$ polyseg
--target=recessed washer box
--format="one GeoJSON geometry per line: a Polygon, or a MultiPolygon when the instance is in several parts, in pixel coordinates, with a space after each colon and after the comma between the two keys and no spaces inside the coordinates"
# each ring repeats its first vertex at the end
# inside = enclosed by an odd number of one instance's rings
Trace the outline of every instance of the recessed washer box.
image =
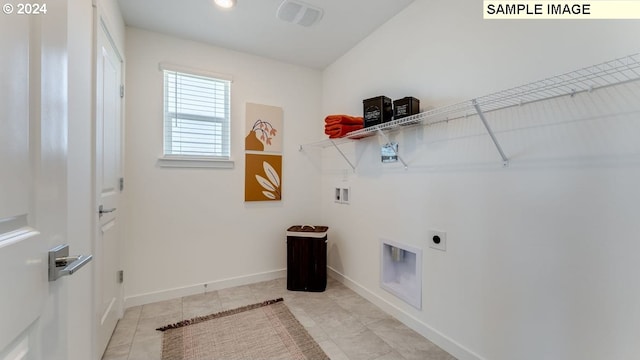
{"type": "Polygon", "coordinates": [[[421,310],[422,298],[422,250],[405,244],[401,244],[390,240],[381,239],[381,262],[380,287],[403,300],[417,309],[421,310]]]}

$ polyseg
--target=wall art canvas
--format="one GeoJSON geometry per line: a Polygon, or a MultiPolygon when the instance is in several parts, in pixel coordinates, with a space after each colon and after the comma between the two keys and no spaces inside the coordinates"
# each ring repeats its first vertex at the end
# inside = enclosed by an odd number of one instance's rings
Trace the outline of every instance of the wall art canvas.
{"type": "Polygon", "coordinates": [[[245,156],[245,201],[280,201],[282,197],[282,156],[278,155],[247,153],[245,156]]]}
{"type": "Polygon", "coordinates": [[[283,117],[283,110],[279,107],[250,103],[246,103],[245,151],[256,151],[272,153],[282,153],[283,143],[282,139],[283,117]]]}
{"type": "Polygon", "coordinates": [[[245,201],[280,201],[282,197],[282,162],[283,140],[282,136],[283,124],[283,111],[280,107],[250,103],[246,103],[245,154],[245,201]]]}

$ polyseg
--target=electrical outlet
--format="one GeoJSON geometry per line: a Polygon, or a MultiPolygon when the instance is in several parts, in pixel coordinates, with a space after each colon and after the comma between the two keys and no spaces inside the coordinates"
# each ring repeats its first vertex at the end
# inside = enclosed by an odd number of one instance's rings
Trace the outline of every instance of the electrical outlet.
{"type": "Polygon", "coordinates": [[[339,203],[341,203],[341,188],[336,187],[335,189],[334,196],[334,202],[339,203]]]}
{"type": "Polygon", "coordinates": [[[430,230],[429,233],[429,237],[428,241],[431,248],[443,251],[446,251],[446,232],[442,231],[434,230],[430,230]]]}

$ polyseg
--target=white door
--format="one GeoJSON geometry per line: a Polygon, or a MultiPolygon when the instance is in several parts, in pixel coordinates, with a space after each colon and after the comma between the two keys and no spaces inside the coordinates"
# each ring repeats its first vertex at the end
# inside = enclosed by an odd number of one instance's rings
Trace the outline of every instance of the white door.
{"type": "Polygon", "coordinates": [[[103,23],[99,22],[97,32],[97,69],[96,84],[97,88],[96,115],[96,174],[97,204],[103,208],[99,215],[95,251],[96,264],[97,336],[97,349],[100,356],[106,347],[118,320],[122,315],[122,286],[117,272],[121,269],[118,255],[120,247],[119,242],[121,230],[120,179],[122,175],[121,154],[121,95],[120,88],[122,81],[121,74],[122,60],[114,46],[103,23]]]}
{"type": "MultiPolygon", "coordinates": [[[[67,99],[66,16],[67,6],[65,1],[48,2],[47,16],[27,16],[2,14],[0,22],[0,288],[0,360],[37,359],[68,359],[67,338],[67,282],[72,277],[65,277],[53,282],[48,281],[48,249],[65,242],[67,221],[66,195],[67,131],[67,99]]],[[[11,8],[4,4],[3,10],[6,14],[11,8]]]]}

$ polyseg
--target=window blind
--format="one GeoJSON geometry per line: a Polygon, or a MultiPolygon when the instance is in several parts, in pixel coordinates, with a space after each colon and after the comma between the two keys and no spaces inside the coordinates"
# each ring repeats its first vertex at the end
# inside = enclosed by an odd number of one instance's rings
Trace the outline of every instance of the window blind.
{"type": "Polygon", "coordinates": [[[169,70],[164,69],[164,156],[200,157],[211,157],[223,159],[230,159],[230,81],[228,80],[169,70]]]}

